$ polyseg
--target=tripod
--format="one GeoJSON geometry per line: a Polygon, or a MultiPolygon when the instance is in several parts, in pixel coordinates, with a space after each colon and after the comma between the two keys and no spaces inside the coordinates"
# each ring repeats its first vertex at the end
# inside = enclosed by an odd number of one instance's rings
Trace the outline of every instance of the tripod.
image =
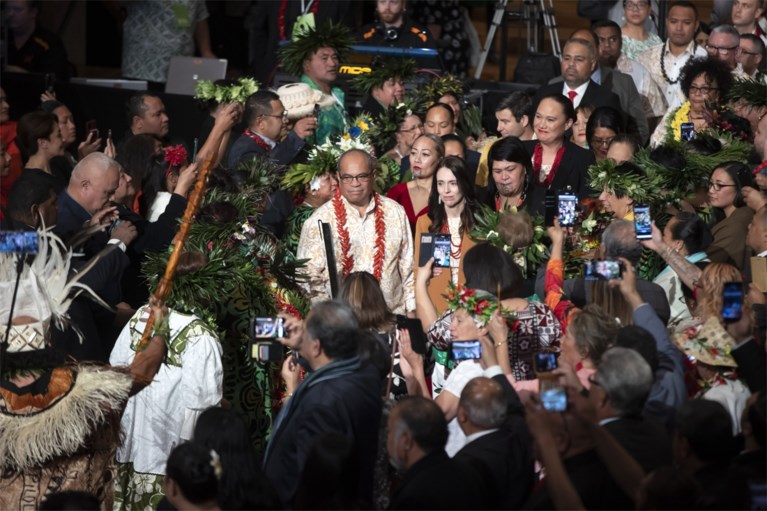
{"type": "MultiPolygon", "coordinates": [[[[552,52],[557,58],[561,57],[561,49],[554,11],[553,0],[549,0],[549,8],[545,6],[544,0],[523,0],[523,10],[519,12],[505,12],[509,0],[499,0],[496,6],[495,11],[481,55],[474,75],[474,79],[480,79],[483,70],[498,27],[506,16],[517,18],[526,21],[527,39],[527,51],[532,52],[538,52],[543,40],[543,34],[539,33],[541,21],[548,30],[552,45],[552,52]]],[[[505,79],[505,64],[502,64],[501,82],[505,79]]],[[[502,51],[502,58],[505,63],[506,52],[502,51]]],[[[505,49],[505,39],[502,45],[505,49]]]]}

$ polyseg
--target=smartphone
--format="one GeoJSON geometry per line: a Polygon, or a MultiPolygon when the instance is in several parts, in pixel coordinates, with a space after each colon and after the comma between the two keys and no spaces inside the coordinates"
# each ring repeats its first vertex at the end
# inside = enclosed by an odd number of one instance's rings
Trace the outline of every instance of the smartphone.
{"type": "Polygon", "coordinates": [[[95,120],[90,120],[86,122],[86,136],[88,136],[91,132],[95,133],[95,137],[98,138],[99,136],[99,131],[97,125],[97,121],[95,120]]]}
{"type": "Polygon", "coordinates": [[[449,234],[435,234],[434,237],[432,253],[432,257],[434,257],[434,267],[449,268],[450,266],[451,242],[451,238],[449,234]]]}
{"type": "Polygon", "coordinates": [[[46,91],[48,92],[52,92],[54,91],[55,81],[55,74],[53,73],[47,73],[44,75],[45,87],[46,91]]]}
{"type": "Polygon", "coordinates": [[[451,358],[456,361],[467,360],[475,360],[481,358],[482,351],[480,341],[476,340],[472,341],[455,341],[451,343],[451,358]]]}
{"type": "Polygon", "coordinates": [[[422,326],[420,320],[397,314],[396,319],[398,329],[406,329],[409,333],[413,351],[422,355],[425,355],[427,351],[427,338],[422,326]]]}
{"type": "Polygon", "coordinates": [[[560,194],[558,197],[558,203],[557,214],[560,226],[565,227],[574,225],[576,221],[576,215],[577,197],[572,194],[560,194]]]}
{"type": "Polygon", "coordinates": [[[268,339],[283,338],[285,333],[284,330],[284,322],[283,318],[277,317],[255,317],[251,322],[251,337],[255,339],[268,339]]]}
{"type": "Polygon", "coordinates": [[[727,322],[732,322],[740,320],[742,312],[744,297],[744,290],[742,282],[728,282],[724,284],[722,295],[723,300],[722,309],[722,319],[727,322]]]}
{"type": "Polygon", "coordinates": [[[550,194],[546,194],[544,203],[545,209],[545,226],[550,227],[554,225],[554,219],[557,215],[558,204],[557,203],[557,196],[550,194]]]}
{"type": "Polygon", "coordinates": [[[652,220],[650,210],[650,206],[646,204],[634,204],[633,207],[634,223],[636,238],[640,240],[648,239],[652,239],[652,230],[651,226],[652,220]]]}
{"type": "Polygon", "coordinates": [[[559,387],[554,387],[540,392],[540,400],[544,409],[551,412],[566,412],[568,402],[566,389],[559,387]]]}
{"type": "Polygon", "coordinates": [[[591,260],[587,261],[584,261],[584,278],[587,280],[611,280],[620,279],[623,272],[623,265],[620,261],[602,260],[591,260]]]}
{"type": "Polygon", "coordinates": [[[534,368],[536,373],[548,373],[558,368],[558,363],[557,354],[553,352],[542,352],[534,354],[534,368]]]}
{"type": "Polygon", "coordinates": [[[252,340],[249,345],[250,349],[250,355],[253,360],[260,362],[281,362],[285,357],[285,349],[283,345],[278,342],[272,341],[258,341],[252,340]]]}
{"type": "Polygon", "coordinates": [[[317,103],[315,103],[313,111],[313,117],[318,118],[320,114],[320,105],[317,103]]]}
{"type": "Polygon", "coordinates": [[[694,123],[688,122],[681,124],[681,141],[691,141],[694,137],[695,133],[694,128],[694,123]]]}
{"type": "Polygon", "coordinates": [[[29,253],[34,254],[38,253],[39,236],[37,231],[0,231],[0,253],[29,253]]]}

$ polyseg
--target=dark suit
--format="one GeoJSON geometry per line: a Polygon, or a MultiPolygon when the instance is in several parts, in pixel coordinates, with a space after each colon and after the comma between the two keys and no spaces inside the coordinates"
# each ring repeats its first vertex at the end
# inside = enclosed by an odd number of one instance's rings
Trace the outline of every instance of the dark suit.
{"type": "Polygon", "coordinates": [[[496,382],[500,383],[507,398],[507,418],[502,427],[495,431],[470,442],[457,452],[454,459],[472,466],[479,474],[488,487],[488,494],[491,498],[489,505],[491,509],[519,509],[529,496],[535,482],[534,459],[532,448],[533,442],[524,418],[524,408],[518,396],[504,374],[493,378],[496,382]]]}
{"type": "Polygon", "coordinates": [[[603,426],[642,467],[647,474],[658,468],[672,465],[672,447],[669,435],[664,426],[659,421],[638,417],[623,417],[608,422],[603,426]]]}
{"type": "Polygon", "coordinates": [[[636,128],[643,144],[649,140],[650,133],[646,115],[645,115],[642,96],[639,93],[632,77],[616,69],[600,66],[601,76],[601,85],[611,91],[618,96],[622,110],[626,116],[633,118],[636,124],[636,128]]]}
{"type": "MultiPolygon", "coordinates": [[[[623,112],[619,97],[608,89],[598,84],[592,80],[589,80],[589,84],[586,89],[580,101],[579,105],[591,105],[595,108],[605,106],[613,107],[620,112],[623,112]]],[[[559,94],[564,96],[563,91],[563,82],[558,82],[542,87],[537,93],[533,102],[534,106],[531,111],[535,112],[541,99],[546,96],[553,94],[559,94]]]]}
{"type": "Polygon", "coordinates": [[[363,503],[372,503],[373,470],[378,442],[378,434],[382,409],[381,394],[382,381],[378,369],[371,364],[364,365],[353,372],[342,376],[325,379],[331,373],[332,363],[309,375],[296,390],[293,396],[281,412],[270,439],[264,462],[264,472],[276,489],[283,507],[291,507],[307,457],[316,439],[323,433],[332,431],[341,433],[354,440],[361,472],[359,497],[363,503]]]}
{"type": "MultiPolygon", "coordinates": [[[[534,176],[531,176],[525,201],[528,212],[532,215],[545,215],[545,198],[547,191],[555,196],[568,190],[577,195],[580,200],[592,196],[592,191],[588,184],[588,167],[595,162],[594,154],[590,151],[564,140],[564,153],[550,187],[548,190],[536,182],[534,176]]],[[[532,160],[537,141],[522,141],[532,160]]]]}
{"type": "MultiPolygon", "coordinates": [[[[731,350],[731,354],[738,365],[738,375],[743,378],[752,393],[764,391],[767,386],[767,362],[764,349],[760,347],[756,340],[752,339],[731,350]]],[[[762,304],[761,309],[766,308],[762,304]]],[[[755,308],[760,306],[754,305],[755,308]]]]}
{"type": "Polygon", "coordinates": [[[391,498],[389,509],[419,510],[424,509],[486,509],[486,486],[478,473],[471,467],[458,460],[449,458],[444,450],[440,449],[430,453],[409,468],[391,498]]]}
{"type": "MultiPolygon", "coordinates": [[[[66,242],[70,241],[72,237],[83,229],[84,224],[90,220],[92,215],[78,203],[64,189],[58,197],[57,210],[57,222],[52,231],[66,242]]],[[[109,240],[109,234],[102,231],[98,231],[91,236],[83,245],[81,249],[87,259],[98,253],[102,249],[103,249],[109,240]]]]}
{"type": "Polygon", "coordinates": [[[230,150],[227,160],[227,165],[229,169],[235,169],[240,163],[248,161],[256,157],[266,157],[278,164],[283,165],[288,165],[293,162],[298,157],[306,143],[292,130],[285,140],[275,145],[274,149],[268,151],[257,143],[247,135],[243,134],[235,141],[230,150]]]}

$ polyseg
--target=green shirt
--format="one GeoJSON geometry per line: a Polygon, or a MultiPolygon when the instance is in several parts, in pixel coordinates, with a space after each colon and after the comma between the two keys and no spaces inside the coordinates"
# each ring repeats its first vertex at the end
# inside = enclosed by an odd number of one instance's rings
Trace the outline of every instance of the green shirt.
{"type": "MultiPolygon", "coordinates": [[[[333,137],[342,135],[346,131],[347,125],[347,115],[344,107],[345,101],[345,94],[340,88],[334,87],[330,91],[337,101],[332,106],[321,110],[318,121],[318,127],[315,134],[314,145],[321,145],[333,137]]],[[[301,82],[308,84],[314,90],[322,90],[305,74],[301,76],[301,82]]]]}

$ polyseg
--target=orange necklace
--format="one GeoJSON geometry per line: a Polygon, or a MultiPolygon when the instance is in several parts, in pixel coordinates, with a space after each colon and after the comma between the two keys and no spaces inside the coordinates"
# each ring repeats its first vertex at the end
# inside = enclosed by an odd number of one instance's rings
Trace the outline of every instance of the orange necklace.
{"type": "MultiPolygon", "coordinates": [[[[341,250],[342,271],[344,276],[348,276],[352,271],[354,267],[354,257],[351,252],[351,244],[349,232],[347,226],[347,216],[345,207],[342,200],[340,191],[337,190],[333,200],[333,204],[336,220],[336,225],[339,235],[341,250]]],[[[383,208],[381,198],[376,192],[374,195],[374,213],[376,237],[375,246],[375,251],[373,261],[373,274],[377,281],[381,281],[385,252],[385,239],[386,229],[383,208]]]]}
{"type": "Polygon", "coordinates": [[[441,229],[442,233],[450,235],[451,249],[450,253],[452,258],[456,260],[459,260],[461,256],[462,241],[462,235],[457,246],[453,241],[453,237],[451,232],[450,232],[448,219],[446,220],[441,229]]]}

